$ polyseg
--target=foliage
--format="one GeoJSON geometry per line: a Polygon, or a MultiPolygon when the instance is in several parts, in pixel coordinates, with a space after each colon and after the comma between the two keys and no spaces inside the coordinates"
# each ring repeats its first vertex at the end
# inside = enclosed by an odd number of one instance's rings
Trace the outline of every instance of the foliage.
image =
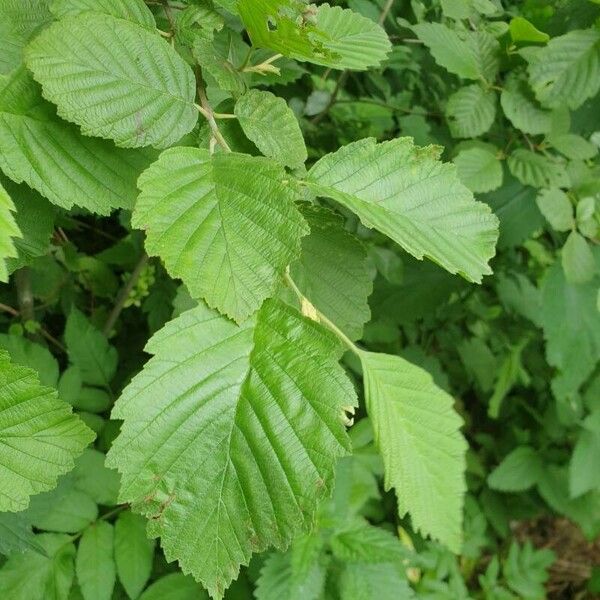
{"type": "MultiPolygon", "coordinates": [[[[549,550],[515,533],[522,525],[566,518],[591,541],[600,535],[600,218],[600,4],[594,1],[394,0],[163,0],[0,0],[0,249],[0,597],[31,600],[293,599],[544,599],[560,547],[549,550]]],[[[578,581],[566,583],[574,596],[595,583],[586,563],[578,581]]]]}

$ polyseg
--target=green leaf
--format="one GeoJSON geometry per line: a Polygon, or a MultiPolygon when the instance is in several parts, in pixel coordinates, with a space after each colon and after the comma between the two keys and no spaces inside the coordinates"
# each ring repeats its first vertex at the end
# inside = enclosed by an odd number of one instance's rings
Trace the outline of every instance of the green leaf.
{"type": "Polygon", "coordinates": [[[453,137],[462,138],[478,137],[488,131],[494,121],[496,112],[496,95],[493,90],[487,91],[477,84],[473,84],[460,89],[449,97],[445,112],[450,130],[453,137]]]}
{"type": "Polygon", "coordinates": [[[474,147],[460,151],[454,159],[459,179],[473,192],[476,193],[488,192],[498,188],[502,185],[503,176],[502,165],[497,156],[497,151],[485,148],[474,147]]]}
{"type": "Polygon", "coordinates": [[[303,295],[323,314],[332,321],[347,335],[352,339],[361,339],[364,324],[370,319],[370,310],[367,300],[372,290],[372,280],[368,270],[366,250],[361,242],[344,228],[342,218],[334,212],[311,205],[303,208],[303,212],[312,232],[302,239],[302,251],[299,259],[290,266],[290,274],[303,295]]]}
{"type": "Polygon", "coordinates": [[[47,0],[0,0],[0,38],[2,42],[2,51],[0,55],[0,75],[4,75],[9,73],[21,64],[23,49],[29,40],[36,31],[52,18],[47,5],[47,0]]]}
{"type": "Polygon", "coordinates": [[[117,18],[127,20],[150,29],[156,28],[156,24],[152,13],[143,0],[50,0],[50,10],[55,17],[60,19],[67,17],[75,16],[88,11],[110,15],[117,18]]]}
{"type": "Polygon", "coordinates": [[[128,596],[132,599],[138,598],[150,578],[153,562],[155,542],[146,536],[146,519],[129,511],[119,513],[115,526],[115,547],[114,552],[117,572],[120,581],[126,591],[128,596]]]}
{"type": "Polygon", "coordinates": [[[462,534],[461,530],[463,502],[466,485],[464,480],[466,443],[459,430],[463,422],[453,408],[454,401],[448,394],[435,385],[429,373],[397,356],[360,351],[360,358],[363,370],[367,409],[374,429],[375,439],[384,462],[386,489],[395,487],[400,517],[409,512],[414,528],[444,543],[454,552],[458,552],[461,545],[462,534]]]}
{"type": "Polygon", "coordinates": [[[597,265],[591,249],[585,238],[576,231],[572,231],[569,235],[562,249],[561,255],[563,268],[568,281],[573,284],[582,284],[590,281],[595,275],[597,271],[597,265]]]}
{"type": "Polygon", "coordinates": [[[569,184],[568,177],[563,165],[544,155],[523,148],[519,148],[511,153],[507,161],[510,172],[523,184],[541,188],[544,187],[567,187],[569,184]]]}
{"type": "Polygon", "coordinates": [[[111,346],[105,336],[77,309],[73,308],[68,316],[65,331],[65,340],[69,356],[70,362],[79,368],[83,382],[92,385],[108,388],[117,366],[118,356],[115,348],[111,346]]]}
{"type": "Polygon", "coordinates": [[[517,16],[512,18],[509,24],[509,31],[513,42],[544,43],[550,41],[550,35],[539,30],[528,20],[521,16],[517,16]]]}
{"type": "Polygon", "coordinates": [[[535,98],[526,81],[518,77],[509,75],[500,95],[500,102],[504,113],[514,127],[525,133],[535,135],[549,133],[552,128],[553,115],[552,111],[542,108],[535,98]]]}
{"type": "Polygon", "coordinates": [[[75,486],[78,490],[82,491],[97,503],[106,506],[113,506],[117,504],[117,500],[120,484],[120,476],[116,470],[110,469],[105,466],[105,455],[101,452],[92,448],[87,448],[77,460],[75,466],[73,473],[75,480],[75,486]]]}
{"type": "Polygon", "coordinates": [[[283,598],[287,600],[318,600],[323,597],[326,574],[327,558],[323,551],[323,543],[320,537],[315,532],[310,535],[297,538],[285,554],[272,553],[265,562],[256,585],[255,596],[257,600],[279,600],[283,598]]]}
{"type": "Polygon", "coordinates": [[[269,92],[252,89],[241,96],[235,106],[235,113],[244,132],[265,156],[276,160],[285,166],[294,167],[305,162],[307,158],[307,152],[303,136],[295,116],[284,99],[280,98],[269,92]]]}
{"type": "Polygon", "coordinates": [[[572,204],[565,192],[557,188],[541,190],[536,199],[537,206],[555,231],[568,231],[572,229],[574,225],[574,213],[572,204]]]}
{"type": "Polygon", "coordinates": [[[403,567],[396,563],[360,564],[346,565],[340,576],[338,584],[340,600],[366,600],[374,598],[381,600],[412,600],[415,596],[407,581],[403,567]]]}
{"type": "Polygon", "coordinates": [[[17,257],[17,253],[13,238],[22,236],[21,232],[16,222],[12,213],[16,211],[14,203],[0,182],[0,282],[7,282],[8,278],[8,271],[4,259],[17,257]]]}
{"type": "Polygon", "coordinates": [[[544,466],[542,460],[534,448],[527,446],[519,446],[507,455],[497,467],[492,471],[488,477],[488,483],[491,488],[505,492],[522,492],[536,485],[541,476],[544,466]]]}
{"type": "Polygon", "coordinates": [[[0,84],[0,167],[8,177],[17,183],[25,182],[57,205],[70,210],[75,204],[101,214],[109,214],[113,208],[122,207],[131,208],[137,194],[136,181],[139,174],[148,164],[149,156],[139,151],[117,149],[112,143],[83,136],[76,127],[54,117],[52,107],[41,98],[39,87],[24,68],[19,68],[0,84]]]}
{"type": "Polygon", "coordinates": [[[59,476],[73,468],[74,459],[95,436],[72,412],[69,405],[59,400],[54,390],[41,386],[34,370],[12,364],[7,353],[0,349],[0,511],[14,512],[25,509],[28,505],[30,496],[53,488],[59,476]]]}
{"type": "Polygon", "coordinates": [[[364,563],[398,562],[406,559],[408,552],[397,537],[388,531],[379,527],[372,526],[366,521],[358,520],[350,523],[333,534],[329,542],[333,555],[338,559],[345,562],[364,563]]]}
{"type": "Polygon", "coordinates": [[[566,398],[575,393],[592,372],[600,357],[600,326],[598,318],[597,299],[598,282],[594,280],[582,285],[572,285],[566,279],[562,266],[557,262],[548,270],[542,285],[542,321],[546,343],[546,354],[549,364],[557,368],[559,372],[552,382],[552,389],[557,397],[566,398]]]}
{"type": "Polygon", "coordinates": [[[421,23],[411,27],[416,35],[429,49],[436,63],[451,73],[455,74],[464,79],[477,80],[483,78],[489,81],[493,81],[498,70],[499,43],[491,35],[484,32],[472,32],[461,35],[456,31],[440,23],[421,23]]]}
{"type": "Polygon", "coordinates": [[[141,176],[139,183],[141,191],[132,220],[133,225],[147,231],[146,247],[149,254],[161,256],[171,276],[182,278],[193,297],[203,297],[208,304],[238,321],[243,320],[260,306],[264,299],[273,294],[277,281],[287,265],[300,254],[300,239],[309,229],[294,204],[297,194],[291,186],[285,182],[286,176],[282,168],[271,160],[234,153],[210,155],[208,151],[194,148],[174,148],[163,153],[157,162],[141,176]]]}
{"type": "Polygon", "coordinates": [[[139,600],[208,600],[208,595],[205,590],[190,577],[187,577],[181,573],[173,573],[163,577],[149,586],[139,598],[139,600]]]}
{"type": "Polygon", "coordinates": [[[41,385],[49,387],[56,387],[59,373],[59,366],[57,361],[48,349],[21,336],[13,335],[0,334],[0,347],[9,353],[11,362],[19,365],[28,367],[36,371],[41,385]]]}
{"type": "Polygon", "coordinates": [[[35,536],[36,542],[42,547],[46,555],[41,554],[33,550],[11,555],[0,571],[0,597],[12,600],[67,600],[74,576],[74,566],[75,548],[69,535],[42,534],[35,536]]]}
{"type": "Polygon", "coordinates": [[[351,10],[333,7],[326,3],[317,7],[293,0],[238,0],[238,10],[254,46],[268,48],[291,58],[337,69],[363,70],[377,66],[386,58],[391,46],[385,31],[376,23],[351,10]]]}
{"type": "Polygon", "coordinates": [[[546,590],[544,584],[549,578],[548,568],[555,562],[556,555],[548,548],[539,550],[534,548],[529,540],[521,547],[516,542],[512,543],[506,560],[503,565],[503,573],[508,585],[519,597],[525,600],[541,600],[546,597],[546,590]]]}
{"type": "Polygon", "coordinates": [[[108,456],[108,465],[117,467],[122,474],[121,502],[133,502],[135,510],[149,517],[149,535],[162,537],[161,544],[168,560],[178,559],[184,572],[191,572],[216,597],[222,597],[225,588],[236,577],[240,564],[247,564],[253,552],[259,552],[272,545],[285,548],[291,538],[311,525],[318,500],[330,491],[336,459],[349,449],[342,408],[356,404],[353,387],[336,361],[339,349],[337,340],[318,325],[278,301],[267,300],[256,315],[239,326],[202,305],[180,315],[152,338],[145,350],[155,356],[132,381],[116,404],[112,417],[125,420],[108,456]]]}
{"type": "Polygon", "coordinates": [[[593,29],[571,31],[551,40],[548,45],[535,54],[528,67],[530,84],[540,102],[550,108],[556,108],[564,104],[574,110],[597,93],[600,87],[600,31],[593,29]]]}
{"type": "Polygon", "coordinates": [[[76,559],[76,570],[77,578],[84,600],[107,600],[111,599],[116,578],[113,554],[114,548],[114,533],[112,525],[104,521],[99,521],[85,529],[79,544],[76,559]]]}
{"type": "Polygon", "coordinates": [[[43,548],[38,544],[34,535],[31,530],[31,525],[22,513],[8,513],[0,512],[0,554],[10,554],[30,550],[37,553],[44,554],[43,548]]]}
{"type": "Polygon", "coordinates": [[[32,41],[26,50],[26,63],[42,86],[45,97],[57,105],[59,116],[80,125],[83,134],[115,140],[117,146],[134,147],[152,145],[161,149],[172,145],[195,126],[199,114],[194,106],[195,80],[190,68],[168,43],[155,33],[127,21],[98,13],[85,12],[75,17],[69,17],[51,25],[32,41]]]}
{"type": "Polygon", "coordinates": [[[318,161],[310,170],[307,183],[316,194],[333,198],[357,214],[366,226],[375,228],[387,235],[419,260],[427,256],[452,273],[459,273],[469,280],[479,282],[482,276],[491,272],[486,262],[494,255],[494,247],[497,237],[497,220],[486,205],[475,202],[470,191],[459,182],[454,166],[439,161],[439,149],[435,147],[417,148],[410,138],[401,138],[378,144],[371,137],[348,145],[318,161]]]}
{"type": "Polygon", "coordinates": [[[600,411],[596,411],[588,416],[582,424],[582,428],[572,454],[569,467],[569,488],[571,496],[575,498],[593,490],[600,490],[600,471],[592,466],[599,464],[600,458],[600,411]]]}
{"type": "Polygon", "coordinates": [[[568,158],[576,160],[581,160],[590,159],[596,156],[598,150],[596,146],[582,137],[578,135],[566,133],[559,135],[551,135],[548,140],[556,150],[568,158]]]}

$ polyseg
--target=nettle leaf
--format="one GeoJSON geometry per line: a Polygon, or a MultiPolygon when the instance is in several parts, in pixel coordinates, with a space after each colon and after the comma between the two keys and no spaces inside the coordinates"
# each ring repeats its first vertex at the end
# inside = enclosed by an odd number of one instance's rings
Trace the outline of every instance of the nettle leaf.
{"type": "Polygon", "coordinates": [[[534,55],[528,67],[530,84],[538,100],[545,106],[553,109],[565,104],[575,110],[600,90],[600,31],[592,29],[570,31],[564,35],[554,38],[534,55]]]}
{"type": "Polygon", "coordinates": [[[302,133],[297,120],[293,112],[288,106],[285,100],[269,92],[252,89],[240,97],[235,106],[235,113],[244,132],[265,156],[272,158],[286,166],[296,167],[305,162],[307,158],[307,151],[302,133]]]}
{"type": "Polygon", "coordinates": [[[600,474],[598,469],[589,467],[597,464],[600,457],[600,411],[594,411],[583,421],[581,430],[572,455],[569,467],[569,488],[571,496],[575,498],[593,490],[600,490],[600,474]]]}
{"type": "Polygon", "coordinates": [[[503,175],[502,165],[498,157],[498,150],[494,148],[480,147],[473,147],[460,151],[454,159],[458,175],[460,179],[472,192],[479,193],[488,192],[496,189],[502,185],[503,175]]]}
{"type": "Polygon", "coordinates": [[[326,3],[318,6],[308,5],[301,0],[239,0],[238,10],[254,46],[268,48],[291,58],[337,69],[365,70],[370,67],[378,66],[386,58],[391,46],[385,31],[375,22],[351,10],[333,7],[326,3]]]}
{"type": "Polygon", "coordinates": [[[68,600],[74,576],[74,567],[75,547],[70,536],[53,534],[41,534],[34,537],[45,553],[43,554],[31,549],[23,553],[12,554],[0,570],[0,597],[12,600],[30,600],[35,599],[68,600]]]}
{"type": "Polygon", "coordinates": [[[541,478],[543,472],[544,466],[543,462],[537,451],[529,446],[520,446],[505,456],[502,462],[488,475],[488,483],[491,488],[505,492],[522,492],[534,486],[541,478]]]}
{"type": "Polygon", "coordinates": [[[110,15],[117,18],[127,20],[150,29],[154,29],[156,25],[153,14],[143,0],[50,0],[50,10],[55,17],[59,19],[67,17],[75,16],[88,11],[110,15]]]}
{"type": "Polygon", "coordinates": [[[197,121],[198,111],[194,105],[195,91],[195,80],[191,69],[169,44],[158,35],[138,25],[100,13],[85,12],[77,16],[66,18],[51,25],[32,41],[26,50],[26,61],[34,76],[42,84],[44,96],[57,105],[60,116],[79,125],[84,134],[114,140],[119,147],[134,147],[152,145],[158,148],[168,147],[192,130],[197,121]]]}
{"type": "Polygon", "coordinates": [[[582,285],[573,285],[567,281],[561,264],[557,261],[548,271],[542,285],[542,310],[541,317],[546,343],[546,354],[549,364],[557,368],[559,372],[552,381],[552,389],[556,396],[563,399],[573,395],[592,372],[600,357],[600,330],[597,305],[598,285],[598,278],[582,285]]]}
{"type": "Polygon", "coordinates": [[[485,91],[479,84],[473,84],[460,89],[449,97],[446,107],[446,115],[452,136],[459,138],[467,138],[478,137],[489,130],[494,121],[496,112],[496,93],[492,90],[485,91]]]}
{"type": "Polygon", "coordinates": [[[495,38],[486,32],[472,32],[460,34],[456,31],[440,23],[420,23],[411,27],[416,35],[429,49],[436,63],[448,71],[465,79],[493,81],[499,68],[499,44],[495,38]]]}
{"type": "Polygon", "coordinates": [[[377,445],[384,461],[386,490],[395,487],[400,517],[409,512],[414,527],[447,545],[454,553],[459,551],[462,538],[462,511],[466,485],[464,475],[466,464],[465,456],[467,445],[459,430],[463,422],[453,407],[454,401],[448,394],[436,386],[428,372],[397,356],[360,351],[359,355],[363,370],[367,409],[373,428],[377,445]]]}
{"type": "Polygon", "coordinates": [[[74,460],[93,439],[94,435],[77,416],[73,415],[70,406],[58,398],[54,390],[41,386],[33,370],[12,364],[7,353],[0,349],[0,511],[21,511],[29,505],[29,496],[54,488],[59,476],[73,468],[74,460]]]}
{"type": "Polygon", "coordinates": [[[98,521],[85,530],[78,547],[76,559],[76,570],[77,578],[84,600],[111,600],[116,577],[115,565],[113,556],[114,552],[114,530],[112,525],[104,521],[98,521]]]}
{"type": "Polygon", "coordinates": [[[548,156],[529,150],[523,148],[519,148],[511,153],[507,162],[510,171],[522,184],[540,188],[569,187],[569,182],[568,176],[563,164],[548,157],[548,156]]]}
{"type": "Polygon", "coordinates": [[[264,299],[272,294],[285,267],[300,254],[300,238],[309,230],[294,203],[297,196],[282,167],[269,159],[234,153],[220,153],[211,156],[207,150],[191,148],[175,148],[167,151],[139,178],[140,193],[131,224],[147,231],[146,249],[152,255],[158,255],[164,260],[168,271],[175,277],[181,277],[193,296],[204,298],[208,304],[238,321],[243,320],[260,306],[264,299]]]}
{"type": "Polygon", "coordinates": [[[0,38],[2,42],[2,51],[0,55],[0,75],[6,75],[16,68],[21,64],[23,49],[29,40],[41,26],[50,21],[52,17],[48,9],[47,0],[0,0],[0,38]]]}
{"type": "Polygon", "coordinates": [[[366,226],[375,228],[387,235],[419,260],[426,256],[453,273],[459,273],[469,280],[479,282],[482,275],[492,273],[486,262],[494,255],[494,247],[498,234],[498,223],[488,206],[474,201],[472,194],[458,179],[454,165],[439,162],[439,148],[431,146],[423,148],[415,147],[411,138],[401,138],[378,144],[371,137],[350,144],[318,161],[311,169],[306,183],[318,195],[330,197],[356,213],[366,226]]]}
{"type": "Polygon", "coordinates": [[[58,361],[47,348],[28,339],[19,335],[0,334],[0,348],[7,351],[10,357],[11,362],[19,365],[28,367],[36,371],[41,385],[49,387],[56,387],[59,374],[59,368],[58,361]]]}
{"type": "Polygon", "coordinates": [[[362,335],[363,326],[370,319],[370,311],[367,299],[371,294],[373,286],[367,263],[367,254],[364,245],[353,235],[344,228],[343,219],[332,211],[314,206],[305,206],[302,211],[310,227],[311,233],[302,239],[302,251],[299,259],[289,267],[292,278],[304,296],[323,314],[332,321],[347,335],[352,339],[359,339],[362,335]]]}
{"type": "Polygon", "coordinates": [[[146,536],[146,518],[128,511],[119,514],[115,527],[114,552],[117,572],[120,581],[130,598],[137,598],[144,588],[151,575],[154,554],[155,542],[146,536]]]}
{"type": "Polygon", "coordinates": [[[311,526],[318,500],[330,491],[337,458],[349,450],[349,439],[345,431],[343,409],[356,403],[354,389],[336,360],[339,350],[338,341],[319,325],[301,316],[297,311],[277,301],[267,300],[257,314],[240,326],[202,305],[182,314],[151,339],[146,350],[154,355],[141,373],[134,378],[114,407],[113,418],[123,419],[121,433],[108,453],[108,464],[122,472],[121,501],[133,503],[135,509],[149,518],[149,534],[162,537],[161,543],[168,560],[178,559],[184,572],[191,572],[218,599],[243,564],[247,564],[253,552],[260,552],[271,545],[283,549],[295,535],[311,526]]]}
{"type": "Polygon", "coordinates": [[[13,202],[0,182],[0,282],[7,282],[8,278],[8,270],[4,259],[17,257],[17,252],[13,238],[17,237],[21,237],[21,232],[14,218],[13,213],[16,210],[13,202]]]}
{"type": "Polygon", "coordinates": [[[100,214],[109,214],[113,208],[131,208],[137,194],[136,181],[141,171],[146,168],[151,158],[147,152],[119,149],[109,142],[82,136],[77,128],[55,117],[52,107],[42,99],[39,87],[24,68],[19,68],[0,84],[0,169],[11,179],[17,183],[25,182],[56,205],[69,209],[76,205],[100,214]]]}

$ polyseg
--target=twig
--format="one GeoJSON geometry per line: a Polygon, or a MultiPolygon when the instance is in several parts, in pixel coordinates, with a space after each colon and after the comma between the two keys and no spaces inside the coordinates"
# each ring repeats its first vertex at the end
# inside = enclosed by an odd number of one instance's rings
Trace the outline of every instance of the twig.
{"type": "Polygon", "coordinates": [[[394,0],[387,0],[387,1],[382,10],[378,21],[380,25],[383,25],[394,3],[394,0]]]}
{"type": "Polygon", "coordinates": [[[337,81],[334,89],[330,97],[329,101],[323,110],[311,120],[312,125],[318,125],[325,117],[329,112],[332,107],[336,102],[339,94],[349,75],[349,71],[346,70],[341,73],[337,81]]]}
{"type": "Polygon", "coordinates": [[[120,290],[113,308],[104,326],[103,331],[104,335],[108,337],[124,308],[125,303],[138,280],[149,259],[148,255],[144,253],[137,264],[126,283],[120,290]]]}
{"type": "Polygon", "coordinates": [[[12,307],[2,303],[0,303],[0,311],[6,312],[7,313],[15,317],[19,317],[19,313],[18,310],[17,310],[12,307]]]}
{"type": "Polygon", "coordinates": [[[15,272],[15,281],[17,293],[17,298],[19,309],[19,313],[23,321],[35,321],[33,294],[31,284],[31,274],[28,267],[24,267],[15,272]]]}
{"type": "Polygon", "coordinates": [[[212,136],[216,141],[227,153],[232,151],[226,140],[222,135],[217,124],[212,108],[209,103],[202,82],[201,68],[196,68],[197,82],[197,93],[200,101],[200,105],[196,105],[199,111],[206,119],[210,127],[212,134],[212,136]]]}

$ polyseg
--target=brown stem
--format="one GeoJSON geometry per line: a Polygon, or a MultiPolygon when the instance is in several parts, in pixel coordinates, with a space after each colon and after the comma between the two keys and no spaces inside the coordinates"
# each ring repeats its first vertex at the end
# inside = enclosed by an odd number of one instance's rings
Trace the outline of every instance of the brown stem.
{"type": "Polygon", "coordinates": [[[200,67],[197,67],[196,71],[197,83],[197,92],[200,103],[200,112],[203,114],[207,121],[211,130],[213,137],[220,146],[227,152],[231,152],[231,149],[227,142],[222,135],[217,124],[212,108],[209,103],[202,82],[202,76],[200,67]]]}

